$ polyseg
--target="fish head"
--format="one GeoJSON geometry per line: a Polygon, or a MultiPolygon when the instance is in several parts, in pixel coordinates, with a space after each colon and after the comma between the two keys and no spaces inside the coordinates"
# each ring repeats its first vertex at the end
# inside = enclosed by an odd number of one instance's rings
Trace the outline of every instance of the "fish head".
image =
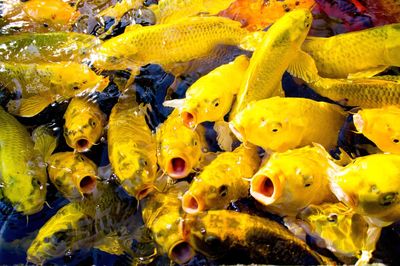
{"type": "Polygon", "coordinates": [[[83,195],[91,194],[95,190],[97,183],[97,166],[88,158],[82,154],[71,152],[54,153],[49,159],[48,170],[49,177],[52,182],[65,197],[69,199],[81,199],[83,195]]]}
{"type": "Polygon", "coordinates": [[[198,130],[189,129],[183,126],[169,128],[171,132],[165,132],[162,139],[159,141],[158,154],[161,167],[168,173],[168,175],[174,178],[185,178],[199,162],[202,155],[203,141],[198,132],[198,130]]]}
{"type": "MultiPolygon", "coordinates": [[[[153,189],[153,184],[155,177],[157,167],[147,155],[137,150],[127,147],[127,149],[120,149],[125,151],[123,152],[119,152],[118,159],[118,163],[112,167],[121,185],[127,192],[129,194],[140,200],[149,194],[153,189]]],[[[122,145],[130,145],[128,143],[122,145]]]]}
{"type": "Polygon", "coordinates": [[[182,202],[182,207],[185,212],[192,214],[212,209],[222,209],[227,207],[231,201],[233,192],[231,191],[230,182],[228,182],[227,177],[229,177],[217,171],[201,173],[201,177],[195,179],[192,183],[189,190],[183,195],[182,202]],[[213,175],[211,176],[204,176],[206,175],[213,175]]]}
{"type": "Polygon", "coordinates": [[[38,176],[34,175],[32,176],[25,176],[26,179],[31,180],[31,186],[26,187],[23,189],[18,190],[18,201],[14,205],[16,210],[26,215],[30,215],[39,212],[43,207],[45,201],[47,188],[46,185],[46,179],[48,178],[43,178],[43,176],[38,176]]]}
{"type": "Polygon", "coordinates": [[[92,247],[94,239],[94,223],[93,219],[73,208],[72,204],[68,204],[61,209],[48,221],[42,227],[36,237],[31,244],[27,251],[27,259],[28,261],[39,265],[50,259],[56,258],[65,255],[73,250],[88,248],[92,247]]]}
{"type": "Polygon", "coordinates": [[[308,9],[303,8],[299,8],[289,12],[284,15],[281,19],[276,22],[284,25],[290,29],[290,41],[298,43],[300,46],[308,34],[309,30],[310,30],[313,18],[311,11],[308,9]]]}
{"type": "Polygon", "coordinates": [[[400,154],[400,124],[396,123],[396,119],[400,116],[400,108],[393,106],[390,107],[381,108],[373,109],[364,109],[353,115],[354,124],[358,132],[364,134],[365,136],[376,144],[378,148],[385,152],[400,154]]]}
{"type": "Polygon", "coordinates": [[[68,145],[69,146],[79,152],[84,152],[88,151],[91,147],[97,143],[101,136],[102,136],[105,124],[105,115],[97,107],[96,109],[83,107],[83,108],[68,110],[65,114],[64,137],[68,145]]]}
{"type": "MultiPolygon", "coordinates": [[[[212,222],[208,218],[207,212],[202,212],[200,213],[186,216],[182,224],[182,230],[184,238],[195,250],[211,258],[216,258],[221,256],[225,254],[229,249],[229,244],[220,237],[217,231],[222,229],[219,227],[212,226],[212,222]]],[[[225,229],[229,232],[228,228],[225,229]]]]}
{"type": "Polygon", "coordinates": [[[303,126],[299,123],[279,113],[279,110],[271,110],[262,112],[250,107],[245,109],[234,117],[234,118],[230,123],[230,127],[232,131],[240,141],[244,142],[247,141],[263,148],[263,149],[276,151],[278,152],[282,152],[295,147],[299,145],[303,137],[303,126]]]}
{"type": "MultiPolygon", "coordinates": [[[[216,121],[223,120],[224,116],[228,113],[231,107],[234,97],[232,93],[211,86],[215,90],[205,89],[198,89],[198,91],[190,93],[186,95],[186,99],[182,108],[181,114],[182,120],[185,126],[189,128],[193,128],[199,124],[206,121],[216,121]]],[[[200,84],[196,86],[210,86],[210,84],[200,84]]],[[[191,87],[192,91],[193,90],[197,89],[191,87]]]]}
{"type": "Polygon", "coordinates": [[[182,220],[180,212],[171,211],[158,217],[152,225],[151,227],[154,239],[158,244],[162,250],[161,249],[162,253],[167,253],[170,259],[171,259],[177,263],[182,264],[188,262],[195,254],[195,253],[189,243],[183,240],[183,236],[181,231],[182,225],[182,220]]]}

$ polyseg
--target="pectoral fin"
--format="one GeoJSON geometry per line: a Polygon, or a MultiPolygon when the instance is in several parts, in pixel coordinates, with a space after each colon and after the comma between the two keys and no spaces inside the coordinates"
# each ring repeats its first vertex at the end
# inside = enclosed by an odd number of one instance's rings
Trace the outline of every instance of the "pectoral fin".
{"type": "Polygon", "coordinates": [[[176,99],[172,100],[168,100],[163,102],[163,106],[168,107],[170,107],[180,110],[182,109],[185,102],[185,99],[176,99]]]}
{"type": "Polygon", "coordinates": [[[264,37],[267,32],[261,31],[255,31],[257,32],[252,32],[252,33],[246,36],[242,39],[240,44],[239,47],[245,50],[251,51],[255,51],[260,45],[263,40],[264,37]]]}
{"type": "Polygon", "coordinates": [[[38,96],[33,96],[25,99],[13,100],[10,101],[7,106],[8,111],[13,114],[18,116],[25,117],[32,117],[38,114],[54,101],[51,97],[45,97],[37,95],[38,96]]]}
{"type": "Polygon", "coordinates": [[[373,68],[355,73],[351,73],[348,75],[348,79],[357,79],[370,78],[382,72],[388,68],[388,66],[379,66],[375,68],[373,68]]]}
{"type": "Polygon", "coordinates": [[[303,80],[308,83],[313,83],[320,79],[320,77],[318,74],[318,70],[317,68],[314,60],[310,55],[303,51],[299,50],[298,54],[297,55],[292,61],[287,70],[290,74],[303,80]]]}
{"type": "Polygon", "coordinates": [[[225,151],[232,151],[232,145],[234,140],[234,136],[231,133],[231,131],[229,127],[229,123],[224,121],[216,121],[214,125],[214,130],[216,131],[217,135],[217,141],[220,148],[225,151]]]}
{"type": "Polygon", "coordinates": [[[106,236],[96,243],[94,247],[109,254],[122,255],[128,251],[120,242],[118,236],[113,235],[111,236],[106,236]]]}
{"type": "Polygon", "coordinates": [[[42,125],[35,129],[32,134],[33,139],[35,143],[34,148],[34,150],[38,151],[43,157],[45,161],[51,156],[52,152],[56,149],[57,145],[57,138],[52,135],[52,131],[46,125],[42,125]]]}

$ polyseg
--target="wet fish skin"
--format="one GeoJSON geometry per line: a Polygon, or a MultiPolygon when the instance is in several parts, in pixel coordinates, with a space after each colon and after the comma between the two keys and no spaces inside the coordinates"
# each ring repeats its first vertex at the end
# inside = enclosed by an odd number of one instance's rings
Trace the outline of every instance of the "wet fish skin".
{"type": "Polygon", "coordinates": [[[184,236],[195,249],[208,257],[215,258],[222,257],[227,251],[235,249],[244,250],[248,252],[252,263],[281,264],[326,264],[320,256],[309,248],[304,242],[293,235],[285,228],[276,222],[272,221],[268,219],[237,212],[225,210],[214,210],[193,215],[187,215],[184,221],[183,228],[184,236]]]}
{"type": "Polygon", "coordinates": [[[33,214],[39,212],[42,208],[45,201],[47,188],[46,190],[47,175],[43,157],[38,151],[34,149],[34,143],[25,127],[16,120],[13,116],[9,114],[0,106],[0,157],[1,161],[0,168],[0,178],[2,186],[2,194],[13,206],[17,211],[27,215],[33,214]]]}
{"type": "Polygon", "coordinates": [[[250,103],[245,109],[236,115],[230,123],[230,127],[235,135],[243,142],[249,142],[264,149],[281,152],[298,147],[309,145],[313,142],[319,143],[327,149],[336,147],[338,132],[345,119],[345,113],[339,106],[323,102],[317,102],[309,99],[301,98],[288,98],[274,97],[250,103]]]}
{"type": "Polygon", "coordinates": [[[263,204],[266,210],[281,216],[296,216],[299,212],[310,204],[319,204],[323,202],[335,202],[337,200],[330,190],[329,183],[328,172],[330,165],[325,153],[321,153],[319,147],[313,147],[307,146],[301,148],[290,150],[280,153],[273,153],[259,170],[253,176],[251,182],[250,194],[259,202],[263,204]]]}
{"type": "Polygon", "coordinates": [[[364,109],[360,110],[355,114],[353,115],[353,119],[357,132],[362,134],[376,144],[378,148],[384,152],[387,152],[396,154],[400,154],[400,150],[398,145],[400,138],[400,128],[396,122],[400,114],[400,109],[396,106],[384,106],[386,107],[378,108],[364,109]]]}
{"type": "Polygon", "coordinates": [[[248,180],[256,171],[260,162],[256,147],[251,145],[244,147],[243,145],[231,152],[225,152],[220,154],[208,165],[202,171],[192,182],[189,189],[184,195],[182,199],[182,208],[188,213],[196,213],[208,210],[221,209],[227,208],[230,202],[242,198],[247,197],[250,185],[248,180]]]}
{"type": "Polygon", "coordinates": [[[122,95],[117,103],[113,108],[109,119],[108,138],[108,156],[114,173],[118,178],[123,188],[132,196],[141,199],[147,195],[153,188],[153,183],[156,177],[157,166],[156,147],[156,141],[155,137],[150,130],[145,119],[145,110],[137,105],[135,98],[126,95],[122,95]]]}
{"type": "Polygon", "coordinates": [[[96,144],[102,135],[106,124],[106,116],[100,109],[97,103],[81,97],[74,97],[70,102],[64,116],[65,121],[64,128],[64,136],[68,145],[72,148],[76,149],[79,152],[84,152],[89,150],[92,146],[96,144]]]}
{"type": "Polygon", "coordinates": [[[360,31],[341,34],[328,38],[308,37],[302,46],[302,49],[309,54],[314,59],[320,76],[327,78],[347,78],[349,75],[361,73],[361,77],[370,77],[382,71],[387,67],[392,66],[400,66],[399,46],[400,34],[400,24],[390,24],[360,31]]]}
{"type": "Polygon", "coordinates": [[[97,166],[88,158],[82,154],[71,152],[61,152],[53,154],[49,159],[48,164],[48,170],[49,178],[55,186],[63,195],[63,196],[71,201],[77,200],[81,200],[88,194],[92,193],[96,187],[97,180],[97,166]]]}

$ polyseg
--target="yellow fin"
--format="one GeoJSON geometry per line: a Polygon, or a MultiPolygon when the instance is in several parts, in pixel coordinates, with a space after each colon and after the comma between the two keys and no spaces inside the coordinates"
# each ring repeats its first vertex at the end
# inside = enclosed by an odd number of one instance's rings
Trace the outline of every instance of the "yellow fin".
{"type": "Polygon", "coordinates": [[[264,37],[267,32],[261,31],[256,31],[249,34],[242,39],[240,44],[239,47],[245,50],[251,51],[255,51],[262,41],[264,37]]]}
{"type": "Polygon", "coordinates": [[[32,136],[33,139],[35,143],[34,148],[34,150],[38,151],[43,157],[45,162],[49,158],[57,146],[57,139],[52,133],[51,129],[50,129],[45,125],[43,125],[38,127],[33,131],[32,136]]]}
{"type": "Polygon", "coordinates": [[[97,242],[94,247],[98,249],[107,253],[118,255],[120,255],[124,254],[127,250],[121,244],[119,240],[119,237],[115,235],[111,235],[113,236],[105,236],[105,237],[100,240],[102,241],[97,242]]]}
{"type": "Polygon", "coordinates": [[[355,73],[351,73],[348,75],[348,79],[355,79],[370,78],[382,72],[388,68],[390,66],[379,66],[375,68],[373,68],[355,73]]]}
{"type": "Polygon", "coordinates": [[[33,96],[25,99],[15,100],[10,101],[7,106],[8,111],[13,114],[18,116],[25,117],[32,117],[38,114],[42,111],[49,105],[54,101],[51,97],[45,97],[37,95],[38,96],[33,96]]]}
{"type": "Polygon", "coordinates": [[[299,50],[298,54],[297,54],[296,58],[293,59],[287,70],[290,74],[303,80],[308,83],[313,83],[320,79],[320,76],[318,75],[318,71],[314,60],[310,55],[303,51],[299,50]]]}
{"type": "Polygon", "coordinates": [[[217,135],[217,141],[220,148],[225,151],[232,151],[232,145],[234,140],[234,136],[231,133],[231,131],[229,127],[229,123],[221,120],[222,121],[216,121],[214,125],[214,130],[216,131],[217,135]]]}
{"type": "Polygon", "coordinates": [[[125,32],[130,32],[135,31],[144,27],[140,24],[133,24],[131,25],[130,25],[126,27],[124,32],[127,33],[125,32]]]}
{"type": "Polygon", "coordinates": [[[167,107],[171,107],[179,110],[182,109],[185,102],[185,99],[175,99],[171,100],[168,100],[163,102],[163,106],[167,107]]]}

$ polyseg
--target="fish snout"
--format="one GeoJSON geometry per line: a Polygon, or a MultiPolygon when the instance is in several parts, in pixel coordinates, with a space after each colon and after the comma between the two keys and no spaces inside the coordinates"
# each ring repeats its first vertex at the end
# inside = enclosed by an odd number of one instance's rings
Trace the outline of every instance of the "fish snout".
{"type": "Polygon", "coordinates": [[[188,242],[184,241],[179,241],[172,246],[169,251],[169,258],[174,261],[180,265],[184,264],[188,262],[194,257],[195,253],[193,249],[188,242]]]}
{"type": "Polygon", "coordinates": [[[88,139],[84,137],[79,137],[81,138],[76,139],[73,143],[74,148],[79,152],[85,152],[89,150],[92,145],[91,144],[88,139]]]}
{"type": "Polygon", "coordinates": [[[91,194],[96,188],[97,183],[97,179],[96,176],[92,175],[84,175],[86,176],[81,176],[77,178],[76,183],[76,185],[79,191],[83,194],[91,194]]]}
{"type": "Polygon", "coordinates": [[[205,208],[204,203],[197,197],[189,191],[185,193],[182,198],[182,207],[184,211],[190,214],[195,214],[204,210],[205,208]]]}
{"type": "Polygon", "coordinates": [[[182,111],[181,115],[183,124],[188,128],[190,129],[194,129],[196,127],[197,123],[197,118],[195,112],[189,111],[182,111]]]}
{"type": "Polygon", "coordinates": [[[167,162],[166,170],[167,174],[173,178],[174,178],[178,179],[186,177],[190,172],[192,168],[191,165],[190,160],[187,159],[186,156],[177,156],[172,158],[167,162]]]}
{"type": "Polygon", "coordinates": [[[251,181],[250,193],[256,200],[265,205],[269,205],[274,203],[282,194],[282,184],[279,178],[275,176],[269,176],[262,173],[254,175],[251,181]]]}

